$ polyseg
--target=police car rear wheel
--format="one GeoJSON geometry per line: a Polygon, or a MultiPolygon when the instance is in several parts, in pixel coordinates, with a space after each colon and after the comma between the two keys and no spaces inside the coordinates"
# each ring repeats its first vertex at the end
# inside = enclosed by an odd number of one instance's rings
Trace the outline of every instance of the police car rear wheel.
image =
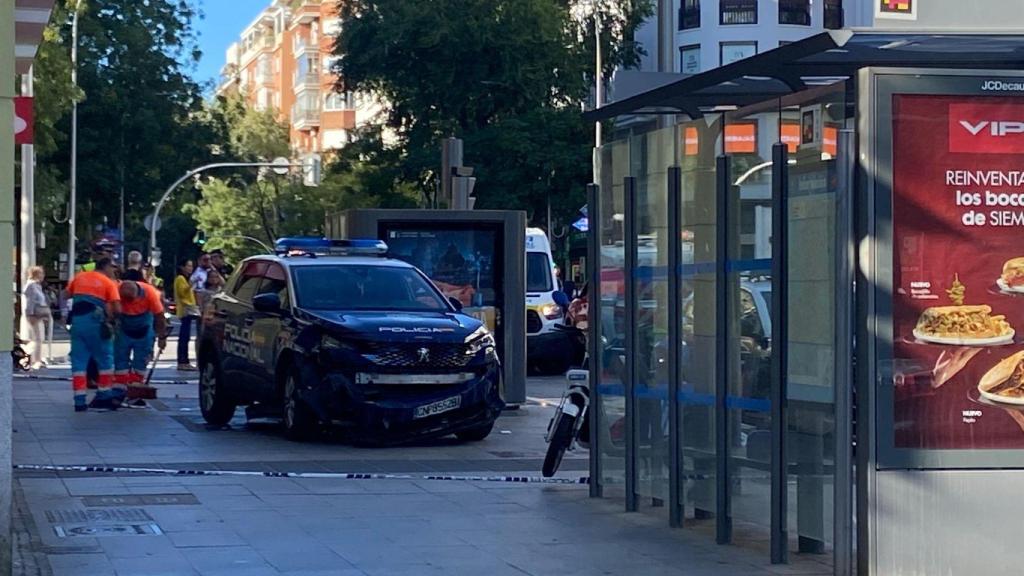
{"type": "Polygon", "coordinates": [[[219,363],[216,359],[210,359],[202,363],[200,370],[199,386],[200,408],[205,421],[211,425],[220,426],[226,425],[233,418],[236,406],[230,402],[222,388],[219,363]]]}
{"type": "Polygon", "coordinates": [[[293,371],[286,376],[282,402],[283,410],[282,419],[285,435],[290,440],[300,441],[310,439],[315,429],[315,421],[309,409],[298,395],[298,376],[293,371]]]}

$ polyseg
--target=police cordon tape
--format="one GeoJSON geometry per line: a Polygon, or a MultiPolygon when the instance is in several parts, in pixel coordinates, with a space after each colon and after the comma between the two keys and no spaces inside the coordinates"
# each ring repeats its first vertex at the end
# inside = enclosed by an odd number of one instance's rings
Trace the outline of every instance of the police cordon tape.
{"type": "MultiPolygon", "coordinates": [[[[571,478],[548,478],[532,476],[492,476],[424,475],[377,473],[287,472],[263,471],[197,470],[103,466],[63,465],[39,465],[15,464],[12,469],[28,471],[163,475],[182,476],[234,476],[280,478],[363,480],[415,480],[502,483],[576,485],[590,485],[590,478],[586,476],[571,478]]],[[[704,474],[690,474],[681,476],[682,480],[700,481],[713,479],[714,475],[704,474]]],[[[604,483],[608,485],[624,483],[622,479],[607,478],[604,483]]],[[[757,479],[770,479],[768,475],[743,477],[748,480],[757,479]]],[[[651,480],[640,478],[641,482],[651,480]]]]}
{"type": "Polygon", "coordinates": [[[12,469],[26,471],[98,473],[119,474],[138,474],[184,476],[232,476],[317,479],[370,480],[416,480],[439,481],[478,482],[569,485],[589,485],[589,477],[565,478],[547,478],[531,476],[471,476],[368,473],[293,472],[258,471],[199,470],[102,466],[44,465],[14,464],[12,469]]]}

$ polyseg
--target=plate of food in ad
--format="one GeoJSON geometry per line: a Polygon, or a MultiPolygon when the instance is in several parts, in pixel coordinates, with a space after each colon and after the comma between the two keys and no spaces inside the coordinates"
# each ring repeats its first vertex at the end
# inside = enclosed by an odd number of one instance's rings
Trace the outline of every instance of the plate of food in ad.
{"type": "Polygon", "coordinates": [[[1024,294],[1024,257],[1018,257],[1006,261],[1004,265],[1002,274],[996,283],[1003,292],[1014,294],[1024,294]]]}
{"type": "Polygon", "coordinates": [[[965,346],[994,346],[1012,343],[1016,332],[1002,315],[993,315],[991,307],[987,305],[955,305],[928,308],[922,313],[913,332],[914,337],[920,341],[935,344],[965,346]]]}
{"type": "Polygon", "coordinates": [[[1002,360],[987,372],[982,378],[978,386],[978,390],[983,397],[994,402],[1018,405],[1024,405],[1024,351],[1020,351],[1002,360]]]}

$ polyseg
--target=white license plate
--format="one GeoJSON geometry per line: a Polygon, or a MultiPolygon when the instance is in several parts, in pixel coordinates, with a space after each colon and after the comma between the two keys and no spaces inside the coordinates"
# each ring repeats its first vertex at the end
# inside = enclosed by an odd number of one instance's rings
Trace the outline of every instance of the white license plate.
{"type": "Polygon", "coordinates": [[[418,419],[432,416],[458,409],[461,405],[461,396],[455,396],[443,400],[417,407],[414,412],[414,419],[418,419]]]}

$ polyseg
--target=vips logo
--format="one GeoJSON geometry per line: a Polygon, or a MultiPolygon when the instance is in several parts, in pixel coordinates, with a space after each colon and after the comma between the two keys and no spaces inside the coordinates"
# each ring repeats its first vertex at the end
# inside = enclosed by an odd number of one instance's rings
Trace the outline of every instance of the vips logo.
{"type": "Polygon", "coordinates": [[[1000,154],[1024,154],[1024,100],[1015,99],[1004,103],[951,103],[949,109],[949,151],[957,153],[1000,154]]]}

